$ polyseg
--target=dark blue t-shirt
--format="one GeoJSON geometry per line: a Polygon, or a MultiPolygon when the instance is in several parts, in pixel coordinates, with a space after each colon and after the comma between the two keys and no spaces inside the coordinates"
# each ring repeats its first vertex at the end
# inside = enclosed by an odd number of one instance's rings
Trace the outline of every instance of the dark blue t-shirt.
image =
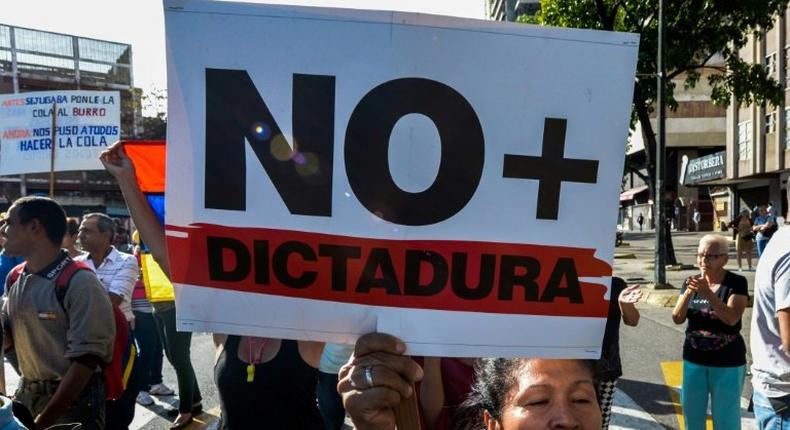
{"type": "Polygon", "coordinates": [[[16,266],[24,262],[24,258],[15,256],[14,257],[6,255],[3,249],[0,253],[0,280],[2,280],[2,285],[0,288],[0,292],[4,292],[6,279],[11,270],[16,266]]]}

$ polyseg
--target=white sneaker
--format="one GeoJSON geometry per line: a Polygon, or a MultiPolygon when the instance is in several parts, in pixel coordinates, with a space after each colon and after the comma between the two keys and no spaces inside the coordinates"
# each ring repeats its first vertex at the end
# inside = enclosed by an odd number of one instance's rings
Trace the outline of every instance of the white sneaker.
{"type": "Polygon", "coordinates": [[[153,385],[149,390],[148,393],[152,395],[161,396],[169,396],[174,395],[174,391],[163,383],[153,385]]]}
{"type": "Polygon", "coordinates": [[[154,404],[154,399],[150,396],[148,392],[142,391],[140,391],[137,396],[137,400],[136,398],[137,403],[143,406],[149,406],[153,404],[154,404]]]}

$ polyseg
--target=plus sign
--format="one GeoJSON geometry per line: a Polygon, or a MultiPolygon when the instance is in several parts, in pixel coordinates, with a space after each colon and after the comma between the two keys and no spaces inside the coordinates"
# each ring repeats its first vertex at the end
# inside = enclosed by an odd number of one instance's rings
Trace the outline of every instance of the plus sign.
{"type": "Polygon", "coordinates": [[[598,160],[564,159],[565,136],[567,120],[559,118],[546,118],[544,124],[544,131],[541,157],[506,154],[504,158],[503,177],[509,178],[534,179],[539,180],[538,199],[536,218],[557,220],[558,216],[561,185],[564,182],[597,183],[598,160]]]}

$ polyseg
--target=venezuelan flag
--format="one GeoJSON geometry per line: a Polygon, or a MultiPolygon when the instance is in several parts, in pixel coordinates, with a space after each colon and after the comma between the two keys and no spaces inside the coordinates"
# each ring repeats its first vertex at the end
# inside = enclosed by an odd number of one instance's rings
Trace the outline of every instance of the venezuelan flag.
{"type": "MultiPolygon", "coordinates": [[[[165,215],[165,199],[166,157],[166,146],[164,140],[148,141],[137,140],[133,141],[123,141],[124,150],[131,160],[135,168],[138,185],[161,224],[164,225],[165,215]]],[[[152,302],[159,302],[175,300],[174,290],[172,285],[152,256],[145,244],[141,242],[141,266],[147,299],[152,302]]]]}

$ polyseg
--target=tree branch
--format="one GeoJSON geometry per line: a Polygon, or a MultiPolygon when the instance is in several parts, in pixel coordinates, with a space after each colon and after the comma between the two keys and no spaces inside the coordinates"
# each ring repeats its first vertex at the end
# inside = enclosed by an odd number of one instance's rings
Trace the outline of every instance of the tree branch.
{"type": "MultiPolygon", "coordinates": [[[[642,33],[644,26],[644,21],[637,19],[632,10],[625,5],[623,1],[619,1],[614,5],[617,7],[622,7],[627,19],[629,19],[636,28],[638,33],[642,33]]],[[[616,9],[613,9],[613,16],[616,16],[616,9]]]]}
{"type": "Polygon", "coordinates": [[[613,20],[608,15],[606,7],[603,0],[595,0],[596,11],[599,17],[603,30],[613,30],[613,20]]]}
{"type": "Polygon", "coordinates": [[[645,184],[649,184],[650,182],[650,178],[646,174],[641,172],[640,167],[634,163],[630,162],[626,162],[626,167],[627,171],[636,174],[645,184]]]}
{"type": "Polygon", "coordinates": [[[617,10],[620,6],[624,6],[624,0],[616,0],[613,4],[611,10],[612,13],[611,14],[612,16],[616,16],[616,12],[617,10]]]}
{"type": "Polygon", "coordinates": [[[712,58],[715,54],[717,53],[713,52],[703,61],[699,64],[691,64],[680,68],[667,75],[667,79],[671,80],[681,74],[688,71],[703,68],[710,68],[716,70],[722,71],[726,71],[726,68],[718,66],[712,66],[707,64],[712,58]]]}

